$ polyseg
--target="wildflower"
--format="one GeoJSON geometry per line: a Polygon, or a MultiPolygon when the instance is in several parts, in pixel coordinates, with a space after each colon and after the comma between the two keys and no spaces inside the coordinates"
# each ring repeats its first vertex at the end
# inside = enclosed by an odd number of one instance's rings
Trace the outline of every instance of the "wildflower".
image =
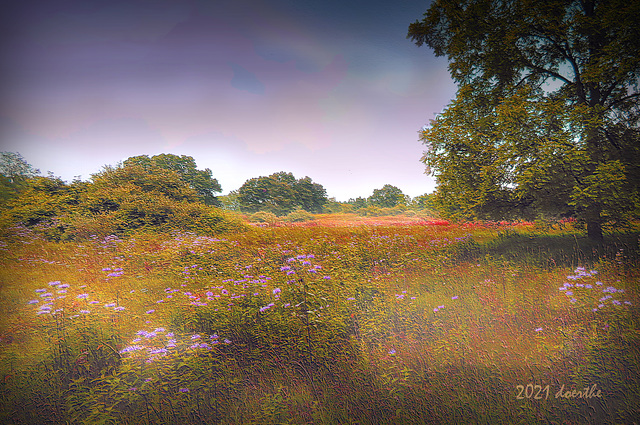
{"type": "Polygon", "coordinates": [[[80,294],[75,298],[81,299],[85,299],[89,296],[88,295],[87,293],[82,293],[84,294],[80,294]]]}
{"type": "Polygon", "coordinates": [[[394,355],[396,354],[396,350],[392,348],[392,349],[388,351],[389,356],[390,355],[394,355]]]}
{"type": "Polygon", "coordinates": [[[56,286],[60,284],[62,282],[58,281],[53,281],[48,283],[50,287],[51,286],[56,286]]]}
{"type": "Polygon", "coordinates": [[[222,341],[226,344],[230,344],[232,342],[230,341],[231,340],[225,339],[222,341]]]}
{"type": "Polygon", "coordinates": [[[29,304],[36,304],[40,301],[36,299],[31,299],[33,300],[29,300],[28,303],[29,304]]]}
{"type": "Polygon", "coordinates": [[[436,312],[438,312],[438,308],[437,307],[433,309],[434,314],[436,312]]]}
{"type": "Polygon", "coordinates": [[[566,295],[569,296],[573,295],[573,292],[572,291],[568,291],[567,290],[566,295]]]}
{"type": "Polygon", "coordinates": [[[275,295],[279,293],[281,293],[281,289],[280,288],[277,288],[273,289],[273,294],[275,295]]]}
{"type": "Polygon", "coordinates": [[[615,305],[621,305],[620,301],[616,300],[614,300],[611,302],[615,305]]]}
{"type": "Polygon", "coordinates": [[[355,301],[356,299],[352,297],[346,299],[349,301],[355,301]]]}
{"type": "Polygon", "coordinates": [[[119,306],[117,307],[116,308],[115,306],[114,311],[124,311],[125,309],[125,307],[119,306]]]}
{"type": "Polygon", "coordinates": [[[105,308],[109,308],[116,307],[116,304],[114,303],[109,303],[104,305],[105,308]]]}
{"type": "Polygon", "coordinates": [[[137,388],[135,387],[130,387],[129,390],[130,391],[135,392],[133,391],[137,391],[137,388]]]}
{"type": "Polygon", "coordinates": [[[332,279],[329,277],[331,276],[324,276],[323,279],[328,280],[332,279]]]}
{"type": "Polygon", "coordinates": [[[180,388],[178,391],[182,393],[188,393],[190,390],[187,388],[180,388]]]}
{"type": "Polygon", "coordinates": [[[450,299],[455,300],[459,298],[460,297],[456,296],[454,296],[450,299]]]}
{"type": "Polygon", "coordinates": [[[80,310],[80,313],[85,314],[90,314],[90,311],[88,310],[80,310]]]}
{"type": "Polygon", "coordinates": [[[71,286],[68,284],[62,284],[57,287],[61,289],[69,288],[71,286]]]}
{"type": "Polygon", "coordinates": [[[539,332],[543,330],[543,328],[541,327],[538,328],[537,329],[536,327],[535,332],[539,332]]]}
{"type": "Polygon", "coordinates": [[[151,309],[145,312],[147,314],[151,314],[155,312],[155,310],[153,309],[151,309]]]}
{"type": "Polygon", "coordinates": [[[195,334],[191,336],[191,340],[195,340],[200,338],[202,337],[198,334],[195,334]]]}
{"type": "Polygon", "coordinates": [[[42,293],[46,292],[46,289],[36,289],[35,292],[38,293],[42,293]]]}
{"type": "Polygon", "coordinates": [[[153,331],[159,333],[166,331],[165,330],[165,328],[160,327],[158,328],[157,328],[153,331]]]}
{"type": "Polygon", "coordinates": [[[138,345],[134,345],[126,347],[122,350],[119,352],[122,354],[129,352],[141,350],[145,348],[144,346],[138,345]]]}

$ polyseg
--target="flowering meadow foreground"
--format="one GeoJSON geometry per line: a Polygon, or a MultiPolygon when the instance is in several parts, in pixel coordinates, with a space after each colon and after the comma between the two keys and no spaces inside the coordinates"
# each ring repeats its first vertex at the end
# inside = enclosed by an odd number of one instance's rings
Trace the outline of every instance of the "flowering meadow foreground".
{"type": "Polygon", "coordinates": [[[31,424],[393,424],[485,423],[630,424],[640,416],[640,343],[638,233],[608,235],[604,246],[593,246],[569,225],[540,230],[531,224],[367,223],[342,225],[313,222],[307,225],[257,228],[241,233],[207,237],[190,234],[93,237],[83,242],[47,242],[25,229],[17,229],[0,243],[0,423],[31,424]]]}

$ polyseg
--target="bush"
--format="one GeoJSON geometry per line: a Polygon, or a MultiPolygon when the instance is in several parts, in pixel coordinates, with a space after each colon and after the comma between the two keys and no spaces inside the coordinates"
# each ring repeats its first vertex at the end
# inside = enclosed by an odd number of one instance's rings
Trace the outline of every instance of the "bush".
{"type": "Polygon", "coordinates": [[[284,221],[289,222],[302,222],[311,221],[315,219],[314,215],[302,209],[299,209],[287,215],[284,219],[284,221]]]}
{"type": "Polygon", "coordinates": [[[278,217],[274,214],[269,212],[264,211],[260,211],[250,215],[248,218],[249,221],[255,223],[266,223],[270,225],[274,224],[278,221],[278,217]]]}

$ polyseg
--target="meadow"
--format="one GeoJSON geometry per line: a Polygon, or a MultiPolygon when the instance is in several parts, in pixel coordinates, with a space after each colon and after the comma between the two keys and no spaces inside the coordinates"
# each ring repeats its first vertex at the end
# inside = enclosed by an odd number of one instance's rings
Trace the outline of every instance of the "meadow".
{"type": "Polygon", "coordinates": [[[0,423],[14,424],[440,424],[469,423],[632,424],[640,418],[639,232],[607,234],[604,245],[592,245],[572,223],[556,223],[547,227],[530,223],[467,223],[358,217],[332,214],[307,223],[268,226],[210,237],[187,233],[162,234],[142,233],[125,238],[96,236],[76,242],[50,242],[19,226],[0,242],[0,423]]]}

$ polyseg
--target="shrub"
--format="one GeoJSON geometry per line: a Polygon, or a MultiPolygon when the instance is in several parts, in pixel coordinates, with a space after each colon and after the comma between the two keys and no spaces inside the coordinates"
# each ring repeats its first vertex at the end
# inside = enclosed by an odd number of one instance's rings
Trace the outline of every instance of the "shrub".
{"type": "Polygon", "coordinates": [[[284,219],[284,221],[289,222],[302,222],[311,221],[315,219],[314,215],[302,209],[299,209],[287,215],[284,219]]]}
{"type": "Polygon", "coordinates": [[[250,222],[259,223],[266,223],[272,225],[276,223],[278,219],[276,215],[272,213],[264,211],[260,211],[250,215],[248,218],[250,222]]]}

